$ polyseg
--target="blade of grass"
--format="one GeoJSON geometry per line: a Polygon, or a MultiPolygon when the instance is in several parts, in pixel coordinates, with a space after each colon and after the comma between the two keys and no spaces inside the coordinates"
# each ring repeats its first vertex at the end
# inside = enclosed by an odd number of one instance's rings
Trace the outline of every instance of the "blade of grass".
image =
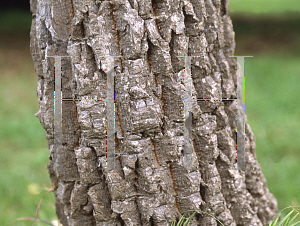
{"type": "MultiPolygon", "coordinates": [[[[207,214],[212,217],[216,220],[223,226],[225,225],[221,223],[223,222],[220,221],[216,218],[210,214],[200,210],[188,210],[181,213],[183,214],[186,212],[193,211],[199,212],[202,212],[206,214],[207,214]]],[[[179,223],[183,223],[182,222],[184,219],[184,215],[180,218],[180,220],[177,225],[177,226],[181,226],[180,225],[179,223]]]]}
{"type": "Polygon", "coordinates": [[[281,214],[279,214],[275,220],[275,221],[270,223],[269,226],[276,226],[277,222],[279,219],[281,214]]]}
{"type": "Polygon", "coordinates": [[[189,223],[196,213],[195,211],[187,220],[184,224],[183,226],[188,226],[189,223]]]}
{"type": "Polygon", "coordinates": [[[288,221],[287,220],[287,225],[290,225],[295,219],[299,214],[298,212],[293,218],[288,221]]]}
{"type": "Polygon", "coordinates": [[[177,225],[178,226],[182,224],[184,220],[184,214],[180,219],[177,225]]]}
{"type": "MultiPolygon", "coordinates": [[[[289,222],[292,222],[293,221],[295,217],[290,221],[289,220],[290,216],[294,211],[299,212],[293,209],[292,211],[287,214],[284,218],[284,219],[281,220],[277,226],[281,226],[284,223],[286,223],[282,226],[287,226],[289,222]]],[[[275,220],[275,221],[272,222],[268,225],[271,226],[276,226],[278,220],[279,220],[281,213],[279,213],[279,214],[275,220]]],[[[288,207],[287,207],[281,210],[280,212],[281,212],[286,209],[288,208],[292,208],[294,207],[290,206],[288,207]]],[[[298,206],[293,206],[296,207],[300,207],[298,206]]],[[[298,214],[300,213],[296,214],[296,217],[298,214]]]]}
{"type": "Polygon", "coordinates": [[[295,211],[293,210],[287,214],[282,220],[283,221],[279,222],[279,225],[278,226],[284,225],[283,224],[284,222],[289,219],[290,215],[295,211]]]}
{"type": "MultiPolygon", "coordinates": [[[[37,219],[40,208],[42,201],[47,194],[53,191],[51,190],[50,190],[46,192],[42,197],[39,202],[36,213],[35,219],[37,219]]],[[[35,222],[34,222],[32,226],[34,226],[35,222]]]]}
{"type": "Polygon", "coordinates": [[[300,223],[300,221],[297,222],[290,226],[293,226],[299,223],[300,223]]]}

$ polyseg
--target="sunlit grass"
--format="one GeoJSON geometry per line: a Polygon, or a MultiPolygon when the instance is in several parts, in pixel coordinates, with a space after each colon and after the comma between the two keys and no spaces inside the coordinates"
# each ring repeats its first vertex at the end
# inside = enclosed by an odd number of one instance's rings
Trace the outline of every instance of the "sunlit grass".
{"type": "MultiPolygon", "coordinates": [[[[35,115],[39,107],[35,90],[37,79],[29,75],[28,72],[21,72],[17,74],[4,75],[0,77],[0,167],[0,195],[1,199],[0,206],[1,211],[0,218],[0,225],[12,225],[15,220],[20,217],[34,216],[38,202],[43,192],[43,186],[49,186],[50,182],[49,176],[46,169],[47,165],[49,152],[45,136],[46,134],[35,115]]],[[[55,219],[54,200],[53,194],[49,194],[46,198],[40,212],[40,217],[50,221],[55,219]]],[[[24,225],[33,225],[28,222],[18,222],[15,226],[24,225]]]]}
{"type": "Polygon", "coordinates": [[[297,95],[299,89],[300,79],[299,73],[300,69],[300,57],[260,56],[254,56],[253,58],[245,60],[245,73],[246,89],[245,93],[246,99],[246,112],[248,117],[248,121],[256,137],[256,155],[264,173],[268,181],[269,190],[274,194],[278,201],[280,210],[291,203],[293,200],[300,204],[300,195],[299,191],[300,183],[300,167],[299,163],[300,157],[300,141],[299,137],[300,131],[300,122],[299,118],[300,106],[300,101],[297,95]]]}
{"type": "MultiPolygon", "coordinates": [[[[22,149],[17,152],[15,150],[7,149],[8,154],[6,154],[1,151],[1,166],[0,191],[1,197],[0,208],[2,211],[0,219],[0,225],[11,225],[16,219],[20,217],[35,216],[36,209],[40,198],[44,192],[43,186],[50,186],[49,177],[47,171],[45,170],[49,150],[45,149],[22,149]]],[[[51,220],[55,219],[54,200],[53,194],[49,194],[45,199],[40,212],[40,218],[51,220]]],[[[20,222],[15,225],[29,225],[28,223],[20,222]]]]}
{"type": "Polygon", "coordinates": [[[251,14],[261,15],[265,14],[266,15],[283,14],[287,12],[292,13],[290,12],[299,13],[300,11],[300,2],[297,0],[229,0],[230,7],[229,8],[229,12],[230,14],[235,13],[241,13],[250,15],[251,14]]]}

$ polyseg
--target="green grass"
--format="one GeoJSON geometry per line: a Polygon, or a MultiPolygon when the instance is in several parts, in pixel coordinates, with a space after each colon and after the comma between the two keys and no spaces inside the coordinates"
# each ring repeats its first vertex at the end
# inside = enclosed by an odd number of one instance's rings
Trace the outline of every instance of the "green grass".
{"type": "Polygon", "coordinates": [[[299,13],[300,11],[300,1],[298,0],[229,0],[229,13],[231,14],[238,13],[252,15],[250,14],[263,15],[273,15],[284,14],[288,12],[291,13],[299,13]]]}
{"type": "Polygon", "coordinates": [[[5,32],[21,32],[19,31],[25,32],[29,32],[30,30],[31,22],[32,18],[31,13],[20,9],[8,9],[6,10],[0,10],[0,31],[5,32]]]}
{"type": "MultiPolygon", "coordinates": [[[[16,75],[6,76],[0,76],[0,167],[0,198],[1,196],[0,208],[1,212],[0,217],[0,225],[12,225],[15,220],[20,217],[34,217],[38,203],[44,191],[43,186],[51,187],[49,177],[46,169],[49,152],[45,137],[46,132],[43,129],[38,120],[34,115],[38,109],[38,104],[35,90],[37,79],[25,73],[20,73],[16,75]]],[[[42,205],[39,217],[49,221],[55,219],[54,200],[53,193],[47,195],[42,205]]],[[[17,222],[15,226],[22,225],[32,225],[32,222],[17,222]]],[[[43,225],[40,222],[36,225],[43,225]]]]}
{"type": "Polygon", "coordinates": [[[299,163],[300,157],[300,138],[299,140],[300,128],[299,114],[300,110],[300,101],[297,95],[299,89],[300,79],[299,75],[300,67],[300,57],[290,57],[272,56],[258,56],[246,59],[245,64],[245,80],[246,88],[245,92],[246,104],[246,111],[249,123],[256,137],[256,155],[264,173],[268,181],[269,189],[277,198],[280,210],[288,205],[292,205],[292,200],[296,201],[296,203],[300,203],[300,195],[299,191],[300,183],[300,167],[299,163]]]}

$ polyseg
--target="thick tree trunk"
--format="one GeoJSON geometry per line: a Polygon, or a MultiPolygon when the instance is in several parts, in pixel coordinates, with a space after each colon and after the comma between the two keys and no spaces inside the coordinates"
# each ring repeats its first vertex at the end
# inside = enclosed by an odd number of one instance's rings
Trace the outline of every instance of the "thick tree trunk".
{"type": "MultiPolygon", "coordinates": [[[[50,152],[48,170],[55,189],[55,203],[57,216],[63,225],[157,225],[166,226],[181,212],[193,209],[205,211],[216,217],[226,226],[241,225],[262,225],[269,222],[278,213],[276,199],[269,192],[266,181],[255,156],[255,138],[246,122],[245,159],[246,168],[255,168],[247,171],[233,169],[236,155],[235,142],[235,104],[231,101],[197,101],[196,98],[236,98],[236,88],[237,64],[235,59],[228,56],[234,53],[235,43],[231,19],[228,15],[228,0],[116,0],[112,1],[90,0],[31,0],[31,9],[33,16],[31,31],[31,52],[38,78],[37,91],[41,108],[36,115],[47,132],[48,145],[50,152]],[[103,55],[116,56],[114,69],[116,130],[115,143],[116,157],[115,168],[106,168],[106,138],[115,133],[106,132],[106,123],[108,102],[86,100],[82,98],[106,99],[110,64],[103,55]],[[63,99],[62,106],[62,145],[55,145],[54,126],[54,94],[54,74],[59,65],[55,60],[54,55],[69,56],[61,58],[62,94],[63,99]],[[201,55],[192,58],[191,113],[186,115],[184,110],[187,106],[184,101],[185,85],[185,58],[178,55],[201,55]],[[185,124],[189,119],[192,127],[187,138],[185,124]],[[184,164],[189,156],[192,160],[190,165],[184,164]]],[[[206,214],[197,214],[189,225],[219,225],[216,220],[206,214]]]]}

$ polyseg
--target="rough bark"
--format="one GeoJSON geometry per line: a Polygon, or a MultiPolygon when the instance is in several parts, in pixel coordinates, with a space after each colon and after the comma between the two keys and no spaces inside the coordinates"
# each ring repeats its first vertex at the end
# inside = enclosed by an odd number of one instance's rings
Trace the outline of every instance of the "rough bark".
{"type": "MultiPolygon", "coordinates": [[[[167,225],[181,212],[192,209],[202,210],[216,217],[226,226],[236,226],[262,225],[269,222],[278,213],[276,200],[267,188],[267,183],[255,156],[255,137],[246,122],[246,167],[254,170],[232,170],[236,157],[235,140],[235,104],[230,101],[194,101],[192,109],[192,124],[191,135],[188,139],[192,147],[193,167],[199,170],[187,170],[183,164],[184,150],[184,81],[185,59],[177,55],[202,55],[192,59],[192,97],[197,98],[236,98],[236,60],[228,55],[233,55],[235,46],[232,23],[228,13],[228,0],[117,0],[111,1],[91,0],[30,0],[33,17],[31,31],[31,51],[38,79],[37,91],[40,107],[36,115],[47,132],[48,145],[50,152],[48,168],[51,179],[55,186],[55,203],[57,216],[63,225],[112,225],[167,225]],[[71,58],[62,58],[62,82],[63,98],[106,98],[107,63],[100,55],[123,56],[115,59],[116,141],[117,162],[116,167],[124,170],[103,170],[106,159],[106,107],[103,101],[63,101],[62,107],[63,139],[62,147],[56,149],[54,142],[53,92],[54,88],[54,59],[50,55],[71,55],[71,58]]],[[[189,225],[220,225],[211,216],[197,213],[189,225]]]]}

